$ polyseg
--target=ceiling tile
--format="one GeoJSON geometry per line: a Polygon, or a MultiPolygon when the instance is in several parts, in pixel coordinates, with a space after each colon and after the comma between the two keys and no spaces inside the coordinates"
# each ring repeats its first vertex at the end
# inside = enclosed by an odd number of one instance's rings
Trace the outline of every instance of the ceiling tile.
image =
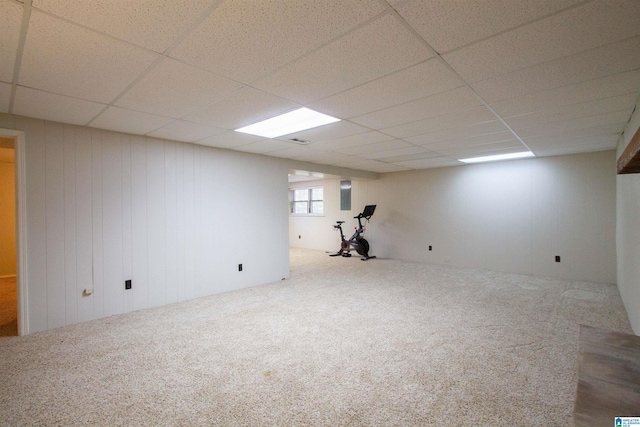
{"type": "Polygon", "coordinates": [[[628,94],[637,94],[640,83],[640,71],[635,70],[562,87],[502,101],[491,104],[492,108],[504,118],[546,110],[546,109],[592,101],[614,96],[628,94]]]}
{"type": "Polygon", "coordinates": [[[414,37],[393,15],[389,14],[331,43],[303,58],[281,69],[274,74],[255,82],[257,87],[291,100],[305,104],[343,91],[418,63],[432,56],[432,52],[414,37]]]}
{"type": "MultiPolygon", "coordinates": [[[[404,149],[415,149],[418,148],[404,141],[397,139],[387,141],[374,143],[352,147],[345,147],[337,148],[333,151],[349,155],[356,155],[368,158],[377,158],[374,156],[366,156],[369,154],[382,152],[390,150],[394,151],[404,149]]],[[[424,151],[420,149],[414,152],[424,151]]]]}
{"type": "Polygon", "coordinates": [[[627,40],[545,63],[472,84],[474,88],[486,102],[491,103],[543,91],[587,81],[640,68],[640,37],[635,37],[627,40]]]}
{"type": "Polygon", "coordinates": [[[630,118],[638,97],[636,93],[623,95],[606,98],[584,103],[561,106],[534,113],[520,115],[506,119],[507,124],[517,132],[519,128],[528,128],[532,126],[545,126],[545,124],[553,122],[563,121],[606,113],[626,111],[630,118]]]}
{"type": "Polygon", "coordinates": [[[130,45],[59,20],[33,10],[31,17],[20,71],[19,84],[56,93],[98,102],[109,103],[118,95],[158,58],[157,55],[130,45]]]}
{"type": "Polygon", "coordinates": [[[11,83],[13,80],[14,69],[22,23],[23,7],[15,3],[5,0],[0,1],[0,52],[2,52],[2,60],[0,60],[0,81],[11,83]]]}
{"type": "MultiPolygon", "coordinates": [[[[385,163],[380,162],[371,165],[365,164],[359,168],[363,170],[371,171],[372,172],[381,173],[398,172],[411,170],[411,168],[406,167],[397,165],[390,163],[385,163]]],[[[348,167],[357,168],[359,167],[350,166],[346,166],[348,167]]]]}
{"type": "Polygon", "coordinates": [[[462,163],[454,159],[447,157],[436,157],[432,158],[422,159],[403,161],[394,163],[398,165],[414,169],[433,168],[438,167],[457,166],[462,165],[462,163]]]}
{"type": "Polygon", "coordinates": [[[85,125],[99,113],[108,106],[107,105],[69,97],[18,86],[16,90],[15,98],[12,113],[20,115],[64,123],[80,125],[85,125]]]}
{"type": "Polygon", "coordinates": [[[192,112],[199,110],[221,98],[241,88],[240,84],[224,78],[179,62],[169,58],[165,58],[121,97],[115,104],[122,107],[154,114],[175,118],[180,118],[192,112]]]}
{"type": "Polygon", "coordinates": [[[417,147],[413,147],[366,154],[362,155],[361,157],[392,163],[402,161],[423,159],[437,157],[441,157],[442,155],[433,151],[428,150],[422,147],[417,147]]]}
{"type": "Polygon", "coordinates": [[[384,133],[402,138],[454,129],[491,121],[496,121],[496,117],[486,106],[482,106],[462,111],[458,111],[400,125],[382,129],[384,133]]]}
{"type": "Polygon", "coordinates": [[[590,144],[563,145],[561,146],[549,147],[533,150],[537,157],[546,156],[553,156],[580,153],[611,150],[615,149],[616,145],[604,142],[597,142],[590,144]]]}
{"type": "Polygon", "coordinates": [[[291,143],[291,147],[267,153],[266,154],[270,156],[282,157],[283,158],[298,159],[301,157],[307,157],[313,154],[314,150],[306,146],[291,143]]]}
{"type": "Polygon", "coordinates": [[[188,142],[192,142],[207,138],[208,137],[226,132],[226,130],[181,120],[176,120],[147,134],[150,136],[178,141],[188,142]]]}
{"type": "Polygon", "coordinates": [[[94,120],[90,124],[90,126],[105,129],[122,132],[136,134],[146,134],[167,124],[173,121],[173,119],[125,109],[111,106],[104,111],[94,120]]]}
{"type": "Polygon", "coordinates": [[[307,2],[275,2],[264,0],[237,0],[223,3],[182,43],[171,53],[172,57],[238,81],[248,83],[310,51],[372,18],[385,10],[380,3],[367,0],[359,0],[338,2],[330,0],[307,2]]]}
{"type": "Polygon", "coordinates": [[[524,151],[527,149],[518,140],[511,140],[509,141],[503,141],[478,145],[460,147],[438,150],[437,152],[441,155],[458,159],[463,158],[468,158],[498,154],[506,152],[515,152],[524,151]]]}
{"type": "Polygon", "coordinates": [[[597,0],[501,34],[443,56],[446,61],[468,82],[482,80],[556,59],[630,38],[640,34],[640,3],[636,0],[597,0]]]}
{"type": "Polygon", "coordinates": [[[233,131],[227,131],[227,132],[219,134],[197,141],[197,144],[221,148],[234,148],[265,140],[265,138],[261,137],[233,131]]]}
{"type": "Polygon", "coordinates": [[[573,129],[555,132],[554,134],[533,136],[524,138],[525,143],[533,148],[536,147],[569,143],[574,144],[583,141],[588,141],[592,139],[609,141],[613,139],[617,140],[620,136],[626,122],[614,123],[577,129],[573,129]]]}
{"type": "Polygon", "coordinates": [[[399,5],[396,10],[435,50],[441,53],[460,47],[558,11],[575,4],[579,3],[584,0],[544,0],[524,1],[502,0],[485,0],[477,2],[465,1],[437,0],[427,1],[415,0],[399,5]]]}
{"type": "Polygon", "coordinates": [[[455,88],[463,85],[463,81],[442,62],[436,59],[430,59],[422,63],[334,95],[310,105],[310,107],[334,116],[344,118],[350,118],[418,99],[455,88]]]}
{"type": "Polygon", "coordinates": [[[491,135],[490,137],[494,138],[499,136],[503,139],[514,138],[513,134],[500,121],[494,120],[495,121],[484,122],[463,127],[456,127],[437,132],[433,132],[425,134],[405,138],[405,140],[417,145],[434,145],[456,139],[464,139],[474,137],[481,137],[487,135],[491,135]]]}
{"type": "Polygon", "coordinates": [[[194,24],[216,1],[210,0],[191,0],[187,2],[179,2],[168,0],[143,0],[133,1],[111,0],[94,0],[89,4],[84,4],[80,1],[58,0],[33,0],[33,6],[95,30],[146,48],[162,53],[173,43],[178,40],[184,30],[194,24]]]}
{"type": "Polygon", "coordinates": [[[227,97],[203,109],[185,117],[188,120],[200,123],[231,129],[235,129],[247,125],[281,114],[300,108],[300,105],[291,102],[265,92],[249,87],[244,87],[227,97]]]}
{"type": "MultiPolygon", "coordinates": [[[[547,123],[543,126],[536,125],[524,126],[518,129],[518,134],[523,138],[528,138],[533,136],[553,134],[559,132],[583,129],[598,126],[627,122],[630,116],[628,111],[615,112],[596,115],[574,119],[547,123]]],[[[622,131],[624,126],[621,126],[620,131],[622,131]]]]}
{"type": "Polygon", "coordinates": [[[578,147],[582,145],[591,147],[595,145],[611,149],[616,148],[620,133],[612,133],[604,135],[590,136],[579,138],[560,137],[560,139],[554,135],[548,135],[529,138],[527,141],[527,145],[536,153],[541,150],[553,149],[563,147],[578,147]]]}
{"type": "Polygon", "coordinates": [[[296,138],[312,142],[316,142],[336,139],[346,137],[370,131],[366,128],[348,121],[343,120],[341,121],[332,123],[307,130],[286,135],[279,137],[280,140],[288,140],[296,138]]]}
{"type": "Polygon", "coordinates": [[[395,138],[376,131],[367,132],[351,135],[341,138],[334,139],[317,142],[314,142],[310,145],[315,149],[329,151],[336,151],[340,152],[344,149],[391,140],[395,138]]]}
{"type": "Polygon", "coordinates": [[[263,140],[245,145],[240,146],[235,149],[242,151],[263,154],[291,147],[292,143],[273,139],[263,139],[263,140]]]}
{"type": "Polygon", "coordinates": [[[12,85],[6,83],[0,82],[0,112],[5,113],[9,111],[10,98],[12,85]]]}
{"type": "Polygon", "coordinates": [[[468,109],[481,105],[481,102],[468,87],[461,87],[449,91],[371,113],[351,119],[355,122],[373,129],[382,129],[392,127],[411,122],[438,116],[456,111],[468,109]]]}

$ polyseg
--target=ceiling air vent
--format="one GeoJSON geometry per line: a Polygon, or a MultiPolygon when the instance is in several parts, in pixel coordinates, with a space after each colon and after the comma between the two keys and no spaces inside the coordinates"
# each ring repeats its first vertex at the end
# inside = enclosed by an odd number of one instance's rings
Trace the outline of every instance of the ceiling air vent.
{"type": "Polygon", "coordinates": [[[297,138],[293,138],[289,140],[297,144],[302,145],[306,145],[310,144],[310,141],[306,140],[304,140],[297,138]]]}

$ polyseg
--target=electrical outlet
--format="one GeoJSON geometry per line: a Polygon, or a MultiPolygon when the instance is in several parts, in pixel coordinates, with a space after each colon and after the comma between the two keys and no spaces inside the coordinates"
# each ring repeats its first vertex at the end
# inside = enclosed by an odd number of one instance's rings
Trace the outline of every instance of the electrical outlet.
{"type": "Polygon", "coordinates": [[[128,290],[132,288],[132,280],[126,280],[125,283],[125,290],[128,290]]]}
{"type": "Polygon", "coordinates": [[[301,235],[299,235],[299,239],[301,239],[301,235]]]}
{"type": "Polygon", "coordinates": [[[559,263],[560,261],[561,263],[561,257],[557,255],[556,257],[555,255],[555,262],[559,263]]]}
{"type": "Polygon", "coordinates": [[[432,251],[432,247],[433,246],[429,245],[428,250],[431,251],[432,251]]]}
{"type": "Polygon", "coordinates": [[[243,266],[242,264],[238,264],[238,271],[241,271],[239,272],[243,271],[243,266]]]}

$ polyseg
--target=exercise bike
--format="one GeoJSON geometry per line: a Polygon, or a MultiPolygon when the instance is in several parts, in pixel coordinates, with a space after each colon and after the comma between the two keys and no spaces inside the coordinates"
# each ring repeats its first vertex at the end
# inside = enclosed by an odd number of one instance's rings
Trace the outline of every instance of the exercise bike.
{"type": "Polygon", "coordinates": [[[360,220],[364,217],[368,222],[375,210],[376,205],[367,205],[362,212],[355,217],[354,218],[358,220],[358,226],[352,236],[348,240],[346,239],[342,229],[342,225],[345,221],[337,221],[337,225],[332,226],[336,229],[340,231],[341,239],[341,249],[336,253],[330,254],[330,256],[336,256],[351,257],[350,249],[354,249],[359,254],[364,256],[360,259],[364,261],[377,257],[368,255],[370,247],[368,241],[362,237],[365,229],[360,220]]]}

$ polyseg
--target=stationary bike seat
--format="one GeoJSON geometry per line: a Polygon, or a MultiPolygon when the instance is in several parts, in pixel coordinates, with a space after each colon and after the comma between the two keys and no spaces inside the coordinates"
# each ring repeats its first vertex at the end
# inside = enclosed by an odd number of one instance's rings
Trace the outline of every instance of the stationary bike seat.
{"type": "Polygon", "coordinates": [[[337,224],[342,224],[346,221],[337,221],[336,220],[337,224]]]}

